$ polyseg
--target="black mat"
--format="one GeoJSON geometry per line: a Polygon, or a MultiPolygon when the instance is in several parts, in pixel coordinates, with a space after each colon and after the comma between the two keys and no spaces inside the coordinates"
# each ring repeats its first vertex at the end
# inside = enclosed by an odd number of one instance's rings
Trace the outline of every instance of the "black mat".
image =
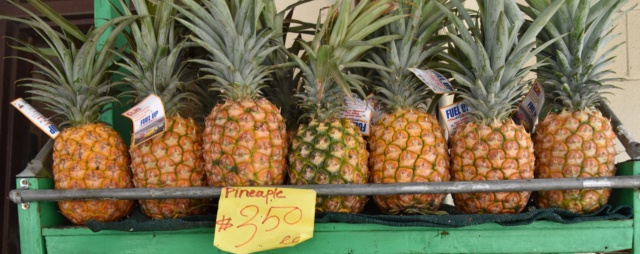
{"type": "MultiPolygon", "coordinates": [[[[455,207],[444,205],[439,210],[447,214],[439,215],[387,215],[379,214],[373,209],[366,209],[363,214],[316,213],[315,223],[365,223],[404,227],[412,227],[416,226],[446,228],[461,227],[493,222],[505,226],[524,225],[529,224],[537,220],[546,220],[566,224],[577,223],[589,221],[630,219],[633,215],[633,209],[629,206],[612,206],[608,205],[591,214],[583,215],[574,213],[559,209],[536,209],[531,207],[525,212],[517,214],[501,215],[473,215],[461,214],[455,207]]],[[[95,232],[103,230],[134,231],[162,231],[181,230],[205,227],[215,227],[216,215],[212,214],[185,217],[177,219],[153,220],[141,213],[137,208],[130,217],[123,221],[107,223],[92,221],[87,222],[88,228],[95,232]]]]}

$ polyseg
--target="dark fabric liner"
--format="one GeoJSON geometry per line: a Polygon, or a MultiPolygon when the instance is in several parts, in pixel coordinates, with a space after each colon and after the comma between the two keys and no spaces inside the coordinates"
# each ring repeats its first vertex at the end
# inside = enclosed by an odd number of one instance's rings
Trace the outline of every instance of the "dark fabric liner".
{"type": "MultiPolygon", "coordinates": [[[[487,223],[495,223],[505,226],[527,225],[537,220],[545,220],[565,224],[604,220],[617,220],[630,219],[633,215],[633,209],[629,206],[605,206],[591,214],[583,215],[574,213],[559,209],[536,209],[530,206],[526,212],[517,214],[497,215],[490,214],[480,215],[473,215],[463,214],[453,206],[442,205],[440,210],[448,214],[441,215],[382,215],[370,207],[364,210],[364,214],[316,213],[315,223],[345,223],[360,224],[364,223],[403,227],[425,227],[448,228],[462,227],[487,223]]],[[[123,221],[107,223],[92,221],[87,222],[88,228],[95,232],[103,230],[132,231],[164,231],[181,230],[205,227],[215,227],[216,213],[206,215],[190,216],[178,219],[153,220],[141,213],[137,208],[130,217],[123,221]]]]}

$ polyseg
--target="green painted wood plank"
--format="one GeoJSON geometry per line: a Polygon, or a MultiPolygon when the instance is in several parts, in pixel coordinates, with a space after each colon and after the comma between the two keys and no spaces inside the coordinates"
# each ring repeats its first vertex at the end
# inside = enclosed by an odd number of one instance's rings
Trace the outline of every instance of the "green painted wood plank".
{"type": "MultiPolygon", "coordinates": [[[[349,224],[333,223],[316,225],[314,238],[291,248],[274,250],[269,253],[459,253],[463,252],[482,253],[581,252],[607,252],[631,248],[633,233],[632,220],[589,222],[566,225],[544,221],[535,222],[529,225],[504,227],[496,224],[486,224],[462,228],[448,229],[417,227],[393,227],[369,224],[349,224]]],[[[212,244],[214,229],[204,228],[180,231],[144,232],[103,231],[94,233],[85,228],[68,228],[64,229],[44,229],[49,254],[61,253],[221,253],[212,244]]]]}
{"type": "MultiPolygon", "coordinates": [[[[634,189],[614,189],[612,194],[610,198],[610,203],[614,205],[624,205],[633,206],[636,198],[637,194],[634,195],[634,189]]],[[[632,161],[628,161],[620,163],[615,166],[618,168],[617,175],[622,176],[629,176],[634,175],[634,165],[637,164],[632,161]]]]}
{"type": "MultiPolygon", "coordinates": [[[[636,188],[631,195],[631,199],[633,199],[634,218],[633,219],[635,227],[634,228],[633,253],[640,254],[640,215],[640,199],[640,191],[636,188]]],[[[619,168],[623,168],[623,170],[628,170],[625,168],[632,168],[632,175],[640,175],[640,162],[636,161],[628,161],[624,163],[618,164],[619,168]]]]}
{"type": "MultiPolygon", "coordinates": [[[[619,204],[628,205],[633,207],[634,217],[633,219],[635,225],[640,225],[640,216],[634,216],[640,214],[640,192],[636,189],[615,189],[611,196],[610,202],[615,205],[619,204]]],[[[640,175],[640,163],[637,161],[628,160],[630,161],[623,162],[616,165],[618,169],[617,175],[640,175]]],[[[634,227],[633,253],[640,254],[640,227],[634,227]]]]}
{"type": "MultiPolygon", "coordinates": [[[[22,253],[38,254],[45,253],[45,248],[44,239],[42,236],[42,228],[60,225],[67,221],[58,211],[58,207],[56,202],[31,202],[23,208],[23,204],[17,204],[19,223],[20,244],[22,253]]],[[[15,186],[21,186],[20,181],[27,180],[29,184],[29,189],[53,189],[53,180],[48,178],[18,178],[15,186]]]]}

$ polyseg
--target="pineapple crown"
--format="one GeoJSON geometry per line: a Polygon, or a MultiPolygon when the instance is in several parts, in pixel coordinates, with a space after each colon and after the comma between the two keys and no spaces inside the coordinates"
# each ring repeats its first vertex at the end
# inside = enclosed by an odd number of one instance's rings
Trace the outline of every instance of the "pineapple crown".
{"type": "MultiPolygon", "coordinates": [[[[39,69],[35,72],[47,78],[37,78],[33,77],[17,80],[24,86],[31,88],[28,92],[32,94],[31,99],[43,102],[46,108],[62,117],[62,127],[79,125],[98,122],[101,111],[107,104],[119,101],[114,97],[108,95],[111,88],[117,85],[108,79],[107,72],[117,55],[113,49],[117,36],[132,22],[138,17],[134,16],[120,17],[108,21],[99,27],[91,29],[87,34],[82,33],[79,29],[40,0],[29,0],[30,4],[41,12],[57,25],[61,27],[64,33],[54,29],[36,14],[18,4],[9,1],[15,6],[28,14],[30,18],[18,18],[0,15],[1,19],[22,23],[31,27],[45,41],[49,48],[39,48],[16,38],[10,38],[20,45],[16,49],[34,54],[43,62],[21,57],[13,57],[33,64],[39,69]],[[109,33],[105,40],[101,50],[98,50],[98,42],[105,32],[109,33]],[[81,41],[77,46],[74,40],[81,41]]],[[[121,48],[115,51],[124,50],[121,48]]]]}
{"type": "MultiPolygon", "coordinates": [[[[123,62],[117,64],[126,72],[115,72],[123,76],[122,83],[129,85],[133,89],[129,92],[139,102],[151,94],[155,94],[159,96],[167,110],[166,115],[171,116],[177,115],[180,111],[193,109],[198,104],[192,99],[196,96],[190,92],[180,91],[184,83],[183,67],[179,60],[182,50],[185,46],[185,42],[179,40],[176,29],[174,16],[176,12],[174,7],[167,3],[174,1],[167,0],[154,3],[143,0],[131,0],[140,18],[130,26],[131,39],[129,43],[132,49],[129,55],[120,54],[123,62]]],[[[132,15],[129,9],[125,8],[125,14],[132,15]]],[[[125,3],[121,0],[121,5],[125,3]]]]}
{"type": "Polygon", "coordinates": [[[190,37],[194,42],[208,51],[208,59],[194,59],[189,61],[203,65],[200,70],[206,73],[202,78],[214,80],[211,89],[219,91],[224,98],[231,100],[256,99],[262,95],[260,89],[264,86],[263,82],[268,78],[271,69],[264,65],[264,59],[280,46],[273,46],[267,43],[277,35],[273,30],[260,26],[260,17],[265,8],[265,1],[245,0],[212,0],[208,1],[180,0],[186,8],[173,4],[176,9],[183,15],[176,19],[196,35],[190,37]],[[203,3],[204,9],[199,3],[203,3]]]}
{"type": "Polygon", "coordinates": [[[285,47],[285,42],[289,33],[298,34],[298,39],[300,39],[302,34],[314,34],[315,24],[298,21],[293,19],[294,9],[300,5],[313,0],[299,0],[286,7],[283,11],[278,12],[274,2],[270,1],[265,3],[266,6],[262,16],[262,23],[283,36],[276,37],[269,42],[273,45],[279,45],[278,49],[272,52],[265,60],[266,64],[274,67],[267,82],[263,90],[265,96],[280,109],[280,113],[286,120],[286,125],[289,130],[294,130],[298,128],[298,122],[300,110],[296,107],[299,103],[299,98],[295,96],[301,76],[295,74],[295,62],[291,59],[290,54],[297,55],[302,49],[298,41],[296,41],[288,48],[285,47]]]}
{"type": "Polygon", "coordinates": [[[449,51],[459,51],[461,54],[453,54],[441,53],[440,56],[446,63],[439,67],[450,73],[458,85],[456,93],[461,97],[470,108],[470,112],[477,122],[485,124],[495,121],[502,121],[511,115],[526,92],[528,87],[527,83],[521,81],[533,69],[541,65],[541,61],[529,67],[523,67],[527,61],[558,38],[554,38],[541,45],[537,45],[536,36],[561,5],[563,0],[556,1],[548,6],[529,26],[522,35],[517,36],[524,22],[523,16],[514,0],[494,0],[488,1],[478,0],[479,9],[477,18],[473,18],[465,8],[462,2],[458,0],[451,0],[460,15],[455,14],[444,6],[436,2],[437,6],[449,17],[453,25],[448,28],[448,36],[452,42],[449,51]]]}
{"type": "MultiPolygon", "coordinates": [[[[545,41],[565,35],[562,39],[557,40],[538,54],[540,58],[547,58],[549,63],[536,69],[538,78],[542,80],[552,106],[558,109],[576,111],[593,107],[606,100],[603,95],[609,93],[604,91],[615,86],[605,84],[616,79],[606,77],[614,72],[606,67],[613,62],[614,58],[609,55],[623,43],[618,43],[605,50],[606,44],[619,35],[613,33],[613,22],[615,14],[628,0],[601,0],[597,1],[585,0],[568,0],[562,4],[556,15],[549,22],[538,36],[539,41],[545,41]]],[[[528,6],[520,6],[523,11],[532,18],[537,18],[542,10],[551,4],[547,1],[533,0],[527,0],[528,6]]]]}
{"type": "Polygon", "coordinates": [[[301,107],[305,112],[302,117],[316,119],[320,121],[337,119],[345,103],[345,97],[352,97],[352,90],[364,97],[364,93],[361,87],[366,79],[362,76],[347,71],[351,68],[385,68],[385,67],[358,60],[371,49],[394,39],[401,38],[396,35],[381,36],[364,40],[367,35],[388,24],[405,16],[383,16],[398,8],[393,0],[361,1],[355,6],[352,0],[339,0],[327,11],[327,18],[312,41],[307,43],[300,40],[300,44],[304,50],[306,62],[296,55],[290,55],[297,62],[303,76],[303,92],[296,95],[301,99],[301,107]]]}
{"type": "MultiPolygon", "coordinates": [[[[374,63],[386,67],[385,69],[378,69],[375,79],[375,88],[377,95],[373,98],[382,103],[388,112],[400,109],[421,109],[430,112],[437,101],[435,94],[408,69],[413,68],[427,68],[426,60],[432,57],[437,53],[444,50],[444,41],[436,34],[445,26],[445,15],[436,8],[433,0],[419,0],[410,2],[399,2],[399,6],[393,15],[409,15],[404,18],[394,21],[381,29],[382,34],[389,35],[402,35],[402,38],[388,42],[385,49],[372,50],[370,56],[374,63]],[[425,104],[428,99],[432,99],[430,106],[425,104]]],[[[441,4],[445,4],[446,0],[438,0],[441,4]]]]}

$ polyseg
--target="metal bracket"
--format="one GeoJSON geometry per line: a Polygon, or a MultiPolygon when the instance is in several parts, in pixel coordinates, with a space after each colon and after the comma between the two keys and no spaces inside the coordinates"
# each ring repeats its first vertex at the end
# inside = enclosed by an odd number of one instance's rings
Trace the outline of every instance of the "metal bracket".
{"type": "Polygon", "coordinates": [[[625,148],[626,152],[632,160],[640,160],[640,143],[636,142],[630,133],[624,126],[619,118],[615,114],[611,108],[605,103],[602,103],[596,107],[602,112],[603,116],[611,119],[611,123],[614,131],[616,135],[622,144],[625,148]]]}
{"type": "MultiPolygon", "coordinates": [[[[19,189],[26,190],[28,190],[31,185],[28,180],[29,179],[23,178],[19,181],[19,189]]],[[[28,202],[22,202],[21,204],[21,208],[24,210],[28,210],[30,207],[30,203],[28,202]]],[[[17,195],[19,196],[20,194],[18,193],[17,195]]]]}
{"type": "Polygon", "coordinates": [[[29,181],[27,180],[29,179],[24,178],[20,180],[20,184],[19,188],[22,189],[29,189],[30,185],[29,181]]]}

